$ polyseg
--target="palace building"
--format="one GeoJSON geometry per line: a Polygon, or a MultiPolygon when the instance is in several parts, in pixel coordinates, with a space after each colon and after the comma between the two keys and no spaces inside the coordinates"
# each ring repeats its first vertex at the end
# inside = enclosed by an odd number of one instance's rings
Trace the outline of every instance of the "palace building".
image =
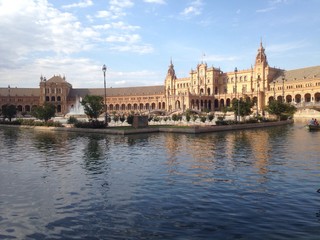
{"type": "MultiPolygon", "coordinates": [[[[241,70],[236,68],[231,72],[224,72],[219,68],[209,66],[204,62],[199,63],[195,69],[191,69],[188,77],[177,78],[172,60],[169,66],[164,81],[164,85],[120,88],[106,88],[106,95],[107,111],[123,113],[134,112],[142,114],[156,112],[166,114],[174,112],[182,112],[188,109],[196,111],[218,111],[225,107],[231,106],[233,99],[247,98],[255,102],[255,110],[261,113],[263,108],[271,100],[275,99],[287,102],[297,106],[304,107],[320,105],[320,66],[316,66],[290,70],[286,70],[269,66],[264,47],[261,42],[254,63],[250,68],[241,70]]],[[[67,82],[66,78],[61,76],[54,76],[48,79],[41,76],[39,88],[10,88],[0,88],[0,108],[7,104],[16,106],[19,114],[30,112],[33,107],[41,105],[48,101],[56,106],[56,116],[63,116],[71,111],[85,95],[98,95],[104,97],[104,88],[73,88],[71,84],[67,82]]]]}

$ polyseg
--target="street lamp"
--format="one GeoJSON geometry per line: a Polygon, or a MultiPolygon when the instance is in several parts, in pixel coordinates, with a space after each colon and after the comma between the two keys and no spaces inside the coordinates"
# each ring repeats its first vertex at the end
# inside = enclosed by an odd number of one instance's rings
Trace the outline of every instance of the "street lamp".
{"type": "Polygon", "coordinates": [[[106,93],[106,74],[107,68],[105,64],[102,67],[102,69],[104,77],[104,104],[105,120],[105,126],[108,126],[107,112],[106,93]]]}
{"type": "Polygon", "coordinates": [[[285,81],[285,76],[283,73],[282,80],[282,102],[285,102],[285,98],[284,87],[284,83],[286,80],[285,81]]]}
{"type": "Polygon", "coordinates": [[[259,90],[260,84],[260,75],[259,73],[257,80],[257,116],[258,118],[259,110],[259,104],[258,106],[259,102],[258,103],[259,96],[259,92],[260,88],[259,90]]]}
{"type": "Polygon", "coordinates": [[[273,95],[274,100],[276,100],[276,93],[275,86],[276,82],[274,79],[273,84],[274,97],[273,95]]]}
{"type": "MultiPolygon", "coordinates": [[[[240,100],[239,98],[238,100],[239,96],[238,94],[238,99],[237,96],[237,74],[238,70],[236,66],[234,71],[235,75],[235,96],[238,101],[237,100],[238,104],[238,114],[237,114],[239,117],[239,122],[240,120],[240,100]]],[[[238,117],[236,117],[237,122],[238,121],[238,117]]]]}

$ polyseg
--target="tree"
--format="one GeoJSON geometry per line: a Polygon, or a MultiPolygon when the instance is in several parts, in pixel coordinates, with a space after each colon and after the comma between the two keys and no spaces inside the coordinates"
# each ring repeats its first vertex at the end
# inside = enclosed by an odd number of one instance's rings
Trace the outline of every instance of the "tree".
{"type": "Polygon", "coordinates": [[[213,118],[214,120],[214,115],[213,114],[209,114],[208,117],[209,122],[212,122],[213,118]]]}
{"type": "Polygon", "coordinates": [[[292,118],[293,114],[297,111],[297,108],[294,106],[290,104],[282,102],[283,101],[272,100],[274,101],[270,101],[268,105],[267,105],[265,109],[269,114],[273,114],[276,115],[278,120],[281,120],[281,116],[286,116],[287,119],[290,115],[292,118]]]}
{"type": "Polygon", "coordinates": [[[46,122],[50,119],[55,116],[55,106],[53,104],[49,103],[45,103],[43,106],[39,106],[32,109],[31,115],[38,119],[43,120],[46,122]]]}
{"type": "Polygon", "coordinates": [[[103,113],[104,104],[103,101],[103,97],[101,96],[90,95],[86,95],[82,100],[82,102],[81,103],[84,108],[84,113],[88,116],[90,120],[95,119],[96,119],[100,116],[99,115],[103,113]]]}
{"type": "Polygon", "coordinates": [[[236,116],[240,115],[242,117],[250,115],[252,112],[252,110],[253,102],[249,100],[251,99],[246,98],[245,101],[241,98],[240,100],[236,99],[235,98],[232,102],[232,106],[231,108],[235,115],[236,116]]]}
{"type": "Polygon", "coordinates": [[[9,105],[7,104],[3,106],[2,109],[2,114],[4,119],[4,121],[7,117],[11,123],[11,119],[16,116],[17,112],[17,110],[15,106],[13,105],[9,105]]]}

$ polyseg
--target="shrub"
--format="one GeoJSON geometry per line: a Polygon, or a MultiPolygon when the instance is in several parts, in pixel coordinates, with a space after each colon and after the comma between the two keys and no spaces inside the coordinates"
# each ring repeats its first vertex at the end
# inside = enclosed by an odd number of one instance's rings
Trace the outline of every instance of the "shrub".
{"type": "Polygon", "coordinates": [[[193,121],[195,122],[198,118],[198,116],[197,115],[193,115],[192,118],[193,121]]]}
{"type": "Polygon", "coordinates": [[[173,114],[172,117],[172,119],[174,122],[179,120],[178,115],[177,114],[173,114]]]}
{"type": "Polygon", "coordinates": [[[186,114],[186,121],[189,122],[191,118],[190,114],[186,114]]]}
{"type": "Polygon", "coordinates": [[[133,123],[134,116],[135,115],[132,114],[128,115],[126,120],[128,124],[132,125],[133,123]]]}
{"type": "Polygon", "coordinates": [[[121,115],[120,118],[121,123],[123,123],[125,120],[125,116],[123,115],[121,115]]]}
{"type": "Polygon", "coordinates": [[[206,116],[201,116],[200,118],[201,122],[205,123],[206,119],[206,116]]]}
{"type": "Polygon", "coordinates": [[[94,121],[86,122],[82,122],[80,121],[74,124],[76,125],[73,125],[77,128],[93,128],[98,129],[105,128],[105,124],[104,121],[92,120],[94,121]]]}
{"type": "Polygon", "coordinates": [[[78,122],[78,119],[76,117],[72,116],[70,116],[67,121],[68,124],[74,124],[78,122]]]}

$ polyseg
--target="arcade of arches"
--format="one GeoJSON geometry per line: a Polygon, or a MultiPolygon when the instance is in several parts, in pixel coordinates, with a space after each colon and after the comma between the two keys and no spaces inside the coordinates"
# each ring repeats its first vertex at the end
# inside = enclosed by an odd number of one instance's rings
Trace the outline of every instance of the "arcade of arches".
{"type": "MultiPolygon", "coordinates": [[[[255,102],[255,107],[259,112],[271,100],[275,99],[293,104],[297,106],[320,105],[320,66],[316,66],[290,70],[285,70],[269,66],[264,47],[261,42],[254,61],[254,65],[247,69],[237,69],[227,72],[213,66],[209,67],[205,62],[199,63],[195,69],[191,69],[188,77],[178,78],[175,73],[174,64],[170,62],[164,81],[164,85],[120,88],[106,88],[107,111],[148,113],[156,111],[163,114],[190,109],[198,111],[217,111],[225,107],[231,106],[233,99],[247,98],[255,102]]],[[[9,104],[15,105],[20,113],[29,113],[33,107],[41,105],[47,102],[53,103],[56,107],[57,116],[62,116],[77,108],[81,100],[86,94],[104,96],[104,88],[86,89],[77,89],[67,82],[64,76],[54,76],[48,80],[41,76],[39,88],[10,88],[0,88],[0,107],[9,104]]]]}

